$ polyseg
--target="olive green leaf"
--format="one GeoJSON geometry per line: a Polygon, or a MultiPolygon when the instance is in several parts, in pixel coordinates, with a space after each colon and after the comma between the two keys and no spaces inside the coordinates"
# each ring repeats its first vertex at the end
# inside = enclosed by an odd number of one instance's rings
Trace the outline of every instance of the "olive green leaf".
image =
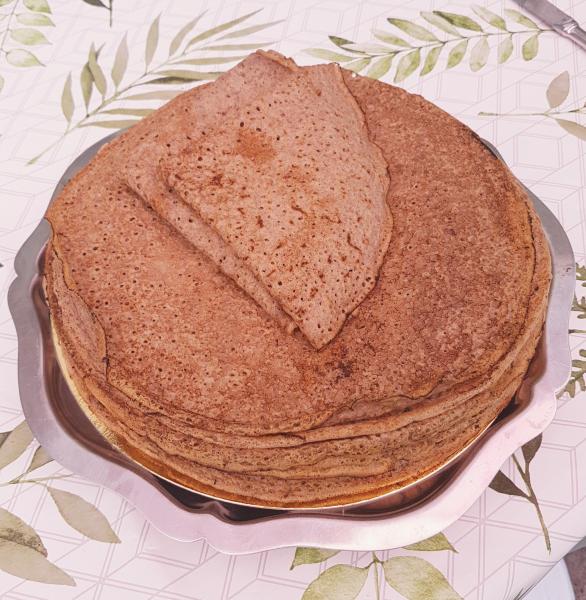
{"type": "Polygon", "coordinates": [[[375,55],[383,55],[387,54],[391,50],[386,46],[380,44],[370,43],[366,43],[364,44],[356,44],[348,45],[345,49],[349,50],[353,50],[360,53],[364,54],[375,55]]]}
{"type": "Polygon", "coordinates": [[[47,560],[43,554],[34,550],[28,546],[19,544],[8,540],[0,540],[0,569],[10,574],[27,580],[50,584],[76,586],[75,582],[69,575],[47,560]]]}
{"type": "MultiPolygon", "coordinates": [[[[225,64],[239,61],[247,57],[245,55],[236,55],[238,56],[220,57],[215,57],[197,58],[193,59],[183,58],[172,61],[170,64],[175,65],[183,64],[184,65],[194,65],[192,66],[202,65],[225,64]]],[[[348,57],[349,60],[352,57],[348,57]]]]}
{"type": "Polygon", "coordinates": [[[498,471],[497,473],[489,485],[491,489],[499,493],[527,498],[529,496],[524,492],[507,476],[502,471],[498,471]]]}
{"type": "Polygon", "coordinates": [[[32,458],[31,462],[25,473],[29,473],[47,464],[53,460],[52,458],[42,446],[39,446],[35,451],[32,458]]]}
{"type": "Polygon", "coordinates": [[[10,432],[0,447],[0,469],[5,467],[20,457],[33,440],[33,435],[25,420],[23,421],[10,432]]]}
{"type": "Polygon", "coordinates": [[[30,548],[46,557],[47,551],[41,539],[32,527],[31,527],[15,515],[4,509],[0,508],[0,540],[5,541],[10,541],[30,548]]]}
{"type": "Polygon", "coordinates": [[[525,15],[516,10],[505,8],[504,12],[506,16],[515,22],[528,28],[538,30],[539,28],[537,24],[532,20],[525,15]]]}
{"type": "Polygon", "coordinates": [[[344,64],[345,68],[354,72],[358,73],[368,66],[373,58],[370,57],[366,57],[364,58],[358,59],[351,62],[344,64]]]}
{"type": "Polygon", "coordinates": [[[437,46],[431,48],[428,52],[422,69],[420,73],[421,76],[425,75],[431,72],[435,67],[439,58],[441,52],[444,46],[437,46]]]}
{"type": "Polygon", "coordinates": [[[367,72],[367,76],[374,79],[378,79],[384,76],[390,69],[394,55],[390,54],[376,60],[367,72]]]}
{"type": "Polygon", "coordinates": [[[456,27],[463,29],[474,31],[481,32],[483,31],[482,27],[476,22],[467,16],[449,12],[441,11],[433,11],[433,13],[441,17],[456,27]]]}
{"type": "Polygon", "coordinates": [[[88,59],[88,66],[92,76],[93,81],[96,87],[101,94],[105,96],[107,89],[107,84],[106,79],[102,70],[98,63],[98,55],[95,49],[93,43],[90,48],[88,59]]]}
{"type": "Polygon", "coordinates": [[[6,59],[8,63],[14,66],[22,67],[45,66],[37,58],[34,54],[27,50],[21,49],[14,49],[6,52],[6,59]]]}
{"type": "Polygon", "coordinates": [[[441,16],[437,14],[430,12],[422,11],[420,13],[421,17],[429,23],[435,26],[441,30],[455,37],[462,37],[459,31],[449,22],[441,16]]]}
{"type": "Polygon", "coordinates": [[[387,21],[391,24],[400,29],[412,37],[424,41],[431,41],[429,42],[439,41],[437,37],[432,32],[421,26],[404,19],[394,18],[388,18],[387,21]]]}
{"type": "Polygon", "coordinates": [[[498,54],[498,60],[499,64],[505,63],[510,57],[514,49],[512,35],[508,35],[499,43],[497,52],[498,54]]]}
{"type": "Polygon", "coordinates": [[[17,29],[11,29],[10,34],[11,38],[17,42],[27,45],[35,45],[48,44],[50,43],[42,32],[32,28],[19,28],[17,29]]]}
{"type": "Polygon", "coordinates": [[[160,15],[155,18],[150,27],[147,35],[147,39],[145,49],[145,60],[146,70],[150,66],[158,45],[159,37],[159,27],[160,15]]]}
{"type": "Polygon", "coordinates": [[[49,492],[57,507],[60,514],[69,525],[87,537],[98,541],[112,543],[119,543],[120,541],[117,535],[113,531],[106,518],[97,508],[78,495],[51,487],[47,487],[49,492]]]}
{"type": "Polygon", "coordinates": [[[305,53],[316,58],[336,62],[346,62],[355,59],[355,57],[345,55],[335,52],[323,49],[315,48],[312,48],[305,50],[305,53]]]}
{"type": "Polygon", "coordinates": [[[200,20],[206,13],[208,11],[204,11],[196,17],[190,21],[183,27],[177,33],[172,40],[169,47],[169,56],[174,55],[180,47],[186,37],[200,20]]]}
{"type": "Polygon", "coordinates": [[[537,33],[532,36],[525,41],[522,47],[522,55],[525,61],[529,61],[533,59],[537,55],[539,48],[539,34],[537,33]]]}
{"type": "Polygon", "coordinates": [[[582,297],[579,301],[576,294],[573,299],[571,310],[582,313],[578,315],[578,319],[586,319],[586,297],[582,297]]]}
{"type": "Polygon", "coordinates": [[[33,26],[54,26],[54,22],[47,15],[40,13],[21,13],[16,15],[16,18],[18,22],[24,25],[33,26]]]}
{"type": "Polygon", "coordinates": [[[266,42],[264,43],[256,43],[234,44],[215,44],[203,46],[201,48],[197,48],[196,50],[209,51],[213,50],[222,51],[231,51],[254,50],[273,45],[275,42],[266,42]]]}
{"type": "Polygon", "coordinates": [[[251,26],[238,30],[228,33],[218,38],[219,40],[226,39],[232,39],[242,37],[258,32],[275,25],[283,22],[283,19],[279,20],[262,24],[251,26]]]}
{"type": "Polygon", "coordinates": [[[404,80],[418,68],[421,60],[421,53],[419,48],[402,56],[399,62],[395,75],[394,82],[397,83],[404,80]]]}
{"type": "Polygon", "coordinates": [[[74,112],[74,102],[72,92],[72,77],[70,72],[64,84],[61,99],[61,104],[62,112],[68,123],[70,123],[74,112]]]}
{"type": "Polygon", "coordinates": [[[486,22],[494,27],[499,29],[503,31],[507,31],[507,28],[505,20],[497,14],[481,6],[473,5],[472,10],[482,19],[486,22]]]}
{"type": "Polygon", "coordinates": [[[468,45],[468,40],[464,39],[454,46],[451,50],[448,56],[447,67],[452,68],[460,64],[466,53],[468,45]]]}
{"type": "Polygon", "coordinates": [[[127,42],[125,33],[117,49],[111,73],[112,81],[114,82],[116,90],[118,88],[123,78],[127,68],[129,56],[127,42]]]}
{"type": "Polygon", "coordinates": [[[125,97],[125,100],[169,100],[179,95],[182,91],[157,90],[157,91],[148,92],[131,95],[125,97]]]}
{"type": "Polygon", "coordinates": [[[187,45],[189,47],[197,43],[205,40],[219,33],[221,33],[241,23],[259,13],[263,9],[259,9],[235,19],[227,22],[205,31],[199,34],[190,40],[187,45]]]}
{"type": "Polygon", "coordinates": [[[375,38],[388,44],[401,47],[407,48],[411,47],[411,44],[401,38],[388,33],[382,30],[375,29],[372,33],[375,38]]]}
{"type": "Polygon", "coordinates": [[[339,550],[334,550],[305,547],[298,547],[296,549],[294,558],[290,567],[291,570],[300,565],[320,563],[334,556],[340,552],[339,550]]]}
{"type": "Polygon", "coordinates": [[[51,10],[47,1],[48,0],[24,0],[24,6],[31,11],[51,14],[51,10]]]}
{"type": "Polygon", "coordinates": [[[572,360],[572,370],[570,378],[563,391],[567,392],[571,398],[574,398],[576,394],[576,386],[578,385],[581,391],[586,391],[586,360],[581,360],[586,358],[586,350],[582,349],[579,352],[580,359],[576,359],[572,360]]]}
{"type": "Polygon", "coordinates": [[[124,129],[129,127],[139,122],[139,120],[130,120],[112,120],[94,121],[87,123],[83,123],[77,126],[82,127],[91,127],[95,126],[110,129],[124,129]]]}
{"type": "Polygon", "coordinates": [[[441,572],[426,560],[416,557],[399,556],[388,559],[383,562],[383,569],[386,581],[392,588],[408,600],[461,600],[461,596],[454,590],[441,572]]]}
{"type": "MultiPolygon", "coordinates": [[[[356,43],[345,38],[330,35],[329,38],[332,43],[337,46],[345,50],[347,50],[346,46],[356,43]]],[[[354,50],[348,50],[355,54],[360,54],[362,53],[354,50]]]]}
{"type": "Polygon", "coordinates": [[[0,0],[0,7],[6,6],[10,4],[16,0],[0,0]]]}
{"type": "Polygon", "coordinates": [[[5,81],[3,77],[0,74],[0,92],[1,92],[4,86],[5,81]]]}
{"type": "Polygon", "coordinates": [[[489,56],[490,50],[489,45],[487,39],[483,35],[474,46],[471,51],[470,56],[470,64],[471,70],[475,72],[483,68],[486,64],[489,56]]]}
{"type": "Polygon", "coordinates": [[[529,465],[535,456],[537,452],[541,446],[542,440],[542,434],[540,434],[522,446],[522,452],[526,465],[529,465]]]}
{"type": "Polygon", "coordinates": [[[354,600],[359,594],[365,584],[368,573],[368,567],[360,568],[347,565],[336,565],[327,569],[316,578],[308,587],[302,596],[302,600],[326,600],[330,599],[343,600],[354,600]]]}
{"type": "Polygon", "coordinates": [[[582,287],[586,287],[586,265],[581,265],[577,263],[576,264],[575,266],[576,270],[576,280],[582,282],[582,287]]]}
{"type": "Polygon", "coordinates": [[[448,550],[453,552],[457,552],[444,534],[440,532],[432,537],[404,547],[405,550],[422,551],[441,551],[448,550]]]}
{"type": "Polygon", "coordinates": [[[570,89],[570,80],[568,71],[564,71],[551,81],[546,91],[547,100],[550,108],[555,108],[561,105],[568,97],[570,89]]]}

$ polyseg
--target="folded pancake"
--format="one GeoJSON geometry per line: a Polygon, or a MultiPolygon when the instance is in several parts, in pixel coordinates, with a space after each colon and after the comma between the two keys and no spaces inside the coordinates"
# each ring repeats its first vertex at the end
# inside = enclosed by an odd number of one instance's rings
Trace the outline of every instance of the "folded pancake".
{"type": "MultiPolygon", "coordinates": [[[[538,341],[546,309],[550,278],[550,257],[541,227],[527,197],[503,164],[491,155],[470,130],[427,101],[382,83],[344,73],[345,84],[364,113],[370,139],[381,149],[392,177],[387,199],[393,216],[393,234],[374,288],[346,320],[338,335],[318,352],[300,336],[290,336],[259,303],[179,230],[130,189],[121,168],[145,139],[152,139],[189,106],[199,106],[204,120],[208,85],[186,92],[106,146],[69,184],[47,212],[54,232],[45,267],[47,299],[62,361],[80,397],[98,424],[115,434],[115,442],[137,460],[189,487],[226,498],[276,506],[326,505],[374,495],[422,475],[461,448],[495,417],[516,390],[538,341]]],[[[328,66],[305,69],[318,92],[328,66]]]]}
{"type": "Polygon", "coordinates": [[[214,127],[185,132],[186,146],[164,157],[160,163],[162,178],[179,197],[236,252],[295,323],[314,347],[319,349],[335,337],[349,313],[359,305],[373,288],[390,239],[392,223],[386,200],[388,185],[387,168],[379,148],[370,141],[363,114],[344,82],[340,68],[332,63],[320,72],[324,80],[320,90],[315,89],[308,72],[292,64],[289,76],[263,95],[257,95],[251,103],[241,103],[218,118],[214,127]]]}
{"type": "Polygon", "coordinates": [[[192,94],[186,93],[177,98],[173,111],[168,113],[165,119],[159,119],[157,129],[143,129],[137,144],[125,146],[121,168],[125,182],[143,201],[221,269],[230,278],[234,281],[274,319],[290,333],[297,327],[246,264],[238,257],[233,249],[216,232],[200,219],[193,209],[178,198],[158,176],[158,165],[163,155],[180,142],[184,144],[184,132],[207,128],[238,102],[251,100],[258,94],[263,94],[272,86],[287,78],[291,73],[288,60],[269,51],[254,53],[222,76],[216,83],[200,85],[196,103],[192,94]]]}

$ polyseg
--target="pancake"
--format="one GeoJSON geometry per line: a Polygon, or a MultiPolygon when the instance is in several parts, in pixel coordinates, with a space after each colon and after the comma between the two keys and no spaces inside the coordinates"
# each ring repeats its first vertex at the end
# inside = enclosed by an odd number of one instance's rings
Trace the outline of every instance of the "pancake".
{"type": "MultiPolygon", "coordinates": [[[[195,134],[188,128],[186,144],[179,150],[164,156],[159,165],[163,181],[234,249],[315,348],[319,349],[336,336],[348,314],[359,305],[373,288],[390,239],[392,221],[386,199],[388,184],[387,167],[379,148],[370,141],[363,114],[344,82],[340,68],[332,64],[321,71],[322,85],[316,90],[307,71],[295,66],[290,67],[290,76],[246,105],[241,103],[223,115],[220,123],[195,134]]],[[[257,79],[254,72],[249,75],[252,89],[257,79]]]]}
{"type": "MultiPolygon", "coordinates": [[[[291,335],[268,310],[169,218],[128,185],[129,157],[135,157],[145,138],[157,160],[167,151],[157,147],[157,134],[168,126],[162,145],[190,106],[189,126],[197,130],[199,116],[208,128],[214,117],[205,114],[208,85],[196,88],[177,98],[106,146],[86,168],[74,177],[46,214],[54,231],[45,270],[48,303],[63,361],[79,394],[97,420],[114,433],[124,451],[191,488],[226,498],[273,506],[322,506],[370,496],[421,476],[467,444],[507,404],[521,380],[538,341],[547,304],[551,265],[541,226],[527,198],[506,167],[491,154],[468,128],[425,100],[388,85],[344,72],[344,83],[363,113],[370,141],[381,150],[391,176],[387,200],[392,217],[392,236],[374,287],[347,318],[338,334],[318,352],[300,333],[291,335]]],[[[317,91],[329,66],[303,68],[317,91]]],[[[233,93],[246,89],[246,78],[233,93]]]]}

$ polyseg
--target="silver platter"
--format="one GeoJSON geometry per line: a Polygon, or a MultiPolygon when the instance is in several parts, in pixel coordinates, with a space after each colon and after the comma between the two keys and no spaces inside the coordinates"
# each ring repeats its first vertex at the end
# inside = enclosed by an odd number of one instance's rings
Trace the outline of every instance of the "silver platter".
{"type": "MultiPolygon", "coordinates": [[[[459,518],[482,493],[505,460],[522,445],[543,431],[552,420],[556,406],[556,392],[564,385],[571,367],[568,334],[569,313],[574,291],[575,267],[573,252],[565,232],[554,216],[536,196],[527,190],[540,217],[550,245],[553,261],[553,280],[544,334],[522,385],[509,405],[484,434],[440,468],[417,481],[373,500],[350,506],[317,510],[274,510],[241,505],[194,493],[154,475],[112,447],[93,426],[77,404],[60,370],[51,338],[48,309],[43,295],[41,277],[45,249],[50,233],[49,223],[43,220],[20,249],[15,260],[16,278],[9,289],[8,301],[18,335],[18,381],[23,411],[33,433],[51,456],[67,469],[117,492],[138,508],[149,521],[162,532],[178,540],[193,541],[204,538],[218,550],[228,553],[247,553],[288,546],[312,546],[363,551],[401,547],[434,535],[459,518]]],[[[57,196],[67,181],[95,155],[113,136],[108,136],[85,151],[71,164],[56,187],[53,198],[57,196]]],[[[491,144],[484,142],[498,158],[503,159],[491,144]]]]}

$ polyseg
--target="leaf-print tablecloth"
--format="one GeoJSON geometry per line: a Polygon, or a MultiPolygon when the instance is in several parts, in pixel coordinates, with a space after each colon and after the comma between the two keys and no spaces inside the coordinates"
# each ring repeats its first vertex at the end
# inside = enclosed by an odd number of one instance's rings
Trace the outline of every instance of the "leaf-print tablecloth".
{"type": "MultiPolygon", "coordinates": [[[[520,597],[586,533],[586,209],[584,188],[586,181],[586,55],[507,2],[452,3],[441,0],[266,0],[207,2],[195,0],[0,0],[0,387],[0,557],[0,598],[184,599],[306,598],[511,599],[520,597]],[[577,257],[578,275],[571,324],[574,362],[572,378],[560,398],[556,419],[543,435],[519,450],[502,468],[489,488],[465,515],[439,535],[404,549],[366,553],[291,548],[238,557],[220,554],[203,541],[186,545],[163,537],[120,497],[60,468],[33,439],[21,416],[16,377],[16,337],[5,300],[16,252],[42,216],[56,181],[74,156],[111,130],[129,126],[183,89],[214,78],[252,50],[272,46],[303,64],[332,59],[355,71],[402,86],[433,101],[497,145],[516,175],[549,205],[568,232],[577,257]]],[[[586,0],[559,0],[558,5],[586,23],[586,0]]]]}

